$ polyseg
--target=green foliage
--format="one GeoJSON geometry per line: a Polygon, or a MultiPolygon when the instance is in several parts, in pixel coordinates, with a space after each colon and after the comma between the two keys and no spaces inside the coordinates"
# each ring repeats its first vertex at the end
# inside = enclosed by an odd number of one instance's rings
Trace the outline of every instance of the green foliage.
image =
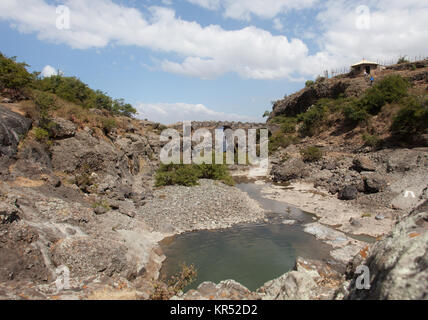
{"type": "Polygon", "coordinates": [[[324,120],[327,114],[327,110],[324,106],[320,105],[315,105],[309,109],[306,113],[299,115],[298,120],[303,123],[299,131],[304,135],[312,136],[318,132],[319,127],[320,123],[324,120]]]}
{"type": "Polygon", "coordinates": [[[28,73],[27,69],[28,65],[24,63],[17,63],[15,57],[9,58],[0,53],[0,88],[17,89],[22,89],[29,85],[34,79],[32,74],[28,73]]]}
{"type": "Polygon", "coordinates": [[[316,83],[312,80],[308,80],[307,82],[306,80],[305,87],[307,88],[312,86],[316,83]]]}
{"type": "Polygon", "coordinates": [[[113,129],[117,127],[117,124],[115,119],[113,118],[106,118],[108,117],[104,118],[101,121],[102,128],[105,134],[109,134],[113,129]]]}
{"type": "Polygon", "coordinates": [[[100,90],[94,90],[90,88],[78,78],[72,77],[65,77],[57,75],[59,76],[45,77],[47,78],[39,79],[35,82],[35,86],[38,90],[55,94],[65,100],[87,108],[94,108],[106,110],[115,115],[121,115],[131,117],[135,115],[137,111],[130,104],[126,104],[123,99],[117,99],[116,101],[100,90]]]}
{"type": "Polygon", "coordinates": [[[349,104],[344,107],[344,114],[346,122],[351,125],[356,125],[366,120],[370,117],[369,113],[364,109],[355,104],[349,104]]]}
{"type": "Polygon", "coordinates": [[[46,118],[49,116],[49,112],[56,109],[56,104],[55,100],[52,95],[45,92],[39,92],[35,94],[34,99],[35,105],[41,119],[42,118],[46,118]]]}
{"type": "MultiPolygon", "coordinates": [[[[410,85],[408,81],[399,75],[391,75],[386,77],[381,81],[376,84],[374,88],[379,90],[383,94],[384,98],[387,103],[391,103],[400,101],[400,99],[407,96],[407,92],[410,85]]],[[[370,90],[369,93],[370,95],[370,90]]]]}
{"type": "Polygon", "coordinates": [[[363,134],[362,138],[364,142],[364,145],[370,147],[375,148],[379,147],[380,143],[381,143],[381,139],[376,135],[371,135],[367,133],[363,134]]]}
{"type": "Polygon", "coordinates": [[[343,108],[345,119],[349,124],[356,125],[368,119],[372,115],[377,115],[387,103],[400,102],[408,93],[409,83],[399,75],[391,75],[378,82],[373,88],[370,88],[360,100],[349,101],[343,108]]]}
{"type": "Polygon", "coordinates": [[[213,165],[203,164],[199,165],[195,164],[188,165],[178,164],[161,164],[161,165],[157,172],[155,178],[156,182],[156,186],[178,185],[189,186],[193,186],[197,185],[199,179],[208,179],[221,181],[228,185],[233,185],[234,183],[226,165],[222,165],[212,164],[213,165]]]}
{"type": "Polygon", "coordinates": [[[428,126],[428,100],[426,96],[422,98],[417,98],[411,97],[405,100],[405,104],[394,118],[391,128],[393,135],[397,136],[402,138],[411,139],[427,130],[428,126]]]}
{"type": "Polygon", "coordinates": [[[304,161],[307,162],[314,162],[319,160],[322,159],[323,155],[323,154],[322,150],[318,148],[313,146],[310,146],[300,150],[300,152],[304,161]]]}
{"type": "Polygon", "coordinates": [[[46,143],[49,139],[50,136],[48,131],[42,128],[37,127],[33,129],[33,132],[36,140],[40,142],[46,143]]]}
{"type": "Polygon", "coordinates": [[[271,112],[269,111],[265,111],[264,115],[263,113],[263,118],[266,118],[270,116],[271,112]]]}
{"type": "Polygon", "coordinates": [[[299,139],[294,135],[283,135],[285,134],[279,131],[275,133],[269,138],[269,144],[268,149],[269,147],[269,152],[271,153],[279,149],[280,148],[286,148],[291,145],[299,142],[299,139]]]}

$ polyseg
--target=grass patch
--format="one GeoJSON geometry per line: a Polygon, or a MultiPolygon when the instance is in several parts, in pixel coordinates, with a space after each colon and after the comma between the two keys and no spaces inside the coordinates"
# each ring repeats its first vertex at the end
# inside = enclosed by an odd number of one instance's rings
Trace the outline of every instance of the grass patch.
{"type": "Polygon", "coordinates": [[[303,161],[308,162],[315,162],[321,160],[323,156],[323,154],[322,150],[314,146],[310,146],[300,150],[300,152],[302,156],[303,161]]]}
{"type": "Polygon", "coordinates": [[[198,180],[203,179],[207,179],[220,181],[228,185],[234,185],[234,182],[226,165],[212,164],[203,164],[199,165],[195,164],[186,165],[182,164],[161,164],[160,168],[156,171],[155,179],[157,187],[171,185],[194,186],[198,185],[198,180]]]}
{"type": "Polygon", "coordinates": [[[364,146],[372,147],[373,148],[377,148],[379,147],[381,143],[381,139],[376,135],[371,135],[367,133],[363,134],[362,138],[364,142],[364,146]]]}

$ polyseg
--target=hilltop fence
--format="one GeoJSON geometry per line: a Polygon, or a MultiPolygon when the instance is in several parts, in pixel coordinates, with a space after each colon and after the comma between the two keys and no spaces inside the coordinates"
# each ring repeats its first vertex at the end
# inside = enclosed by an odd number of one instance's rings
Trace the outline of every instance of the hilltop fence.
{"type": "MultiPolygon", "coordinates": [[[[379,65],[387,67],[393,65],[397,64],[398,60],[402,58],[403,58],[411,63],[419,61],[426,59],[428,59],[428,56],[426,56],[421,54],[416,56],[400,55],[398,58],[394,59],[377,59],[376,61],[379,65]]],[[[323,77],[327,78],[334,77],[345,74],[347,74],[351,71],[351,67],[341,67],[343,68],[338,68],[329,70],[325,70],[323,73],[323,77]]]]}

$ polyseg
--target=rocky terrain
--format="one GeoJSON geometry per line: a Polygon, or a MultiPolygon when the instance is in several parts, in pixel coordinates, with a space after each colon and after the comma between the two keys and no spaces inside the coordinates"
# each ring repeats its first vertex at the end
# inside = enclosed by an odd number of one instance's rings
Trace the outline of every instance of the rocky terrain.
{"type": "MultiPolygon", "coordinates": [[[[225,228],[240,223],[264,220],[265,213],[259,204],[239,189],[212,180],[201,180],[197,187],[170,186],[155,188],[154,175],[159,165],[161,125],[122,116],[112,117],[99,109],[84,109],[85,120],[60,108],[52,113],[49,140],[38,129],[41,120],[32,116],[34,106],[23,97],[12,99],[1,97],[0,111],[0,299],[149,299],[153,297],[160,268],[165,258],[158,244],[165,237],[188,231],[225,228]],[[66,272],[70,273],[69,290],[58,290],[58,280],[66,272]]],[[[178,294],[172,299],[267,299],[272,300],[309,299],[426,299],[428,292],[427,249],[428,150],[425,131],[416,144],[396,145],[387,144],[378,148],[363,145],[360,134],[367,129],[358,126],[349,131],[343,129],[338,121],[318,134],[304,137],[274,151],[270,159],[270,176],[258,178],[265,196],[314,214],[318,221],[304,225],[304,230],[332,247],[331,256],[340,267],[331,263],[298,258],[294,269],[253,292],[230,279],[219,284],[205,283],[196,290],[178,294]],[[355,269],[361,265],[368,265],[372,290],[357,290],[355,286],[358,276],[355,269]],[[316,161],[305,161],[300,150],[314,145],[324,155],[316,161]]],[[[334,98],[340,96],[361,96],[368,86],[364,79],[345,76],[326,80],[275,103],[270,120],[279,115],[294,115],[307,111],[321,98],[334,98]]],[[[427,60],[414,65],[403,65],[385,70],[379,77],[398,72],[417,84],[419,90],[427,90],[427,60]]],[[[261,128],[265,124],[245,124],[205,122],[194,124],[193,128],[261,128]]],[[[371,120],[370,125],[388,138],[382,123],[391,121],[391,115],[382,113],[371,120]]],[[[271,134],[280,130],[276,124],[268,123],[271,134]]]]}

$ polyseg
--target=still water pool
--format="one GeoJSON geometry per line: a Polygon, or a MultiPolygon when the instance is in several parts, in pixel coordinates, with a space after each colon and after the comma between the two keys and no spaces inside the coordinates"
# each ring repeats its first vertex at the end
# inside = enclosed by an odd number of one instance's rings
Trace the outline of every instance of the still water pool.
{"type": "Polygon", "coordinates": [[[246,225],[220,231],[201,231],[179,235],[164,241],[161,245],[167,259],[163,264],[162,275],[169,276],[178,272],[180,263],[194,264],[198,273],[198,279],[188,289],[193,289],[203,282],[210,281],[217,283],[224,280],[231,279],[235,280],[252,290],[259,288],[266,282],[282,275],[294,267],[295,261],[298,256],[315,259],[324,259],[328,257],[329,246],[322,244],[312,236],[303,232],[300,226],[288,226],[280,224],[276,225],[246,225]]]}
{"type": "Polygon", "coordinates": [[[229,229],[213,231],[201,231],[182,234],[165,240],[160,244],[167,258],[161,271],[162,276],[168,277],[178,272],[181,263],[192,264],[196,267],[198,274],[197,281],[186,289],[193,289],[203,282],[210,281],[217,283],[224,280],[232,279],[237,281],[251,290],[255,290],[268,281],[278,277],[293,269],[297,257],[325,260],[329,258],[330,246],[322,243],[303,231],[301,224],[305,222],[313,221],[314,217],[294,208],[290,209],[283,203],[272,200],[268,200],[261,195],[261,187],[254,184],[244,184],[237,186],[260,203],[263,208],[270,212],[275,218],[269,223],[240,225],[229,229]],[[288,218],[292,218],[301,222],[293,226],[285,225],[277,222],[288,218]]]}

